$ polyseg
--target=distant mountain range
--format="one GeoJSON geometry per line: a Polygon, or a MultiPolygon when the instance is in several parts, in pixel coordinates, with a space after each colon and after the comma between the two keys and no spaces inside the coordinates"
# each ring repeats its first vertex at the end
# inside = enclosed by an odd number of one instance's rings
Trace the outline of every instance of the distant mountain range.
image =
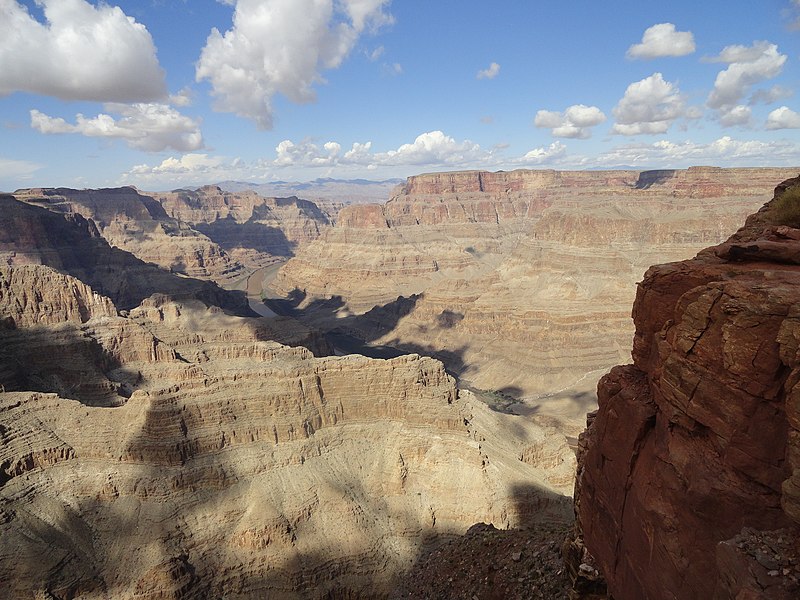
{"type": "Polygon", "coordinates": [[[253,190],[263,196],[285,197],[295,195],[302,198],[325,203],[329,202],[347,204],[382,203],[389,199],[395,187],[405,181],[404,179],[393,179],[378,181],[359,179],[346,180],[327,178],[319,178],[309,182],[299,182],[277,181],[266,183],[259,183],[236,181],[226,181],[215,184],[225,191],[236,192],[247,190],[253,190]]]}

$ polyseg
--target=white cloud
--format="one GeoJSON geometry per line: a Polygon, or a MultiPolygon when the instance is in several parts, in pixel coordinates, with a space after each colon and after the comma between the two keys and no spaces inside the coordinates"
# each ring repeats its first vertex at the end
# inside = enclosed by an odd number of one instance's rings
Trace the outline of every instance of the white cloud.
{"type": "Polygon", "coordinates": [[[493,61],[488,68],[483,70],[478,71],[477,75],[477,79],[494,79],[499,73],[501,68],[499,64],[493,61]]]}
{"type": "Polygon", "coordinates": [[[223,35],[215,27],[210,34],[196,67],[196,80],[210,80],[217,110],[233,113],[254,120],[260,129],[271,129],[273,120],[272,96],[281,94],[297,104],[316,100],[313,84],[323,82],[321,71],[339,67],[362,34],[392,22],[392,17],[384,10],[391,0],[270,0],[237,0],[233,17],[233,27],[223,35]]]}
{"type": "Polygon", "coordinates": [[[737,45],[729,46],[723,49],[719,56],[708,60],[712,62],[725,62],[730,66],[719,72],[715,80],[714,87],[707,100],[708,107],[718,110],[721,124],[731,121],[730,112],[739,110],[740,102],[753,86],[761,82],[775,77],[780,74],[787,59],[786,55],[779,53],[776,45],[765,41],[759,41],[749,47],[737,45]]]}
{"type": "Polygon", "coordinates": [[[770,130],[787,129],[800,129],[800,114],[792,110],[785,106],[781,106],[781,107],[770,112],[767,118],[766,129],[770,130]]]}
{"type": "Polygon", "coordinates": [[[725,127],[736,126],[744,126],[749,124],[750,122],[752,112],[750,107],[742,105],[736,105],[721,113],[719,119],[720,124],[725,127]]]}
{"type": "Polygon", "coordinates": [[[372,51],[367,53],[368,59],[372,62],[374,62],[384,54],[385,50],[383,45],[377,47],[372,51]]]}
{"type": "Polygon", "coordinates": [[[489,153],[482,151],[479,145],[467,140],[460,142],[438,130],[420,134],[413,143],[403,144],[395,150],[391,150],[385,153],[380,153],[375,155],[377,162],[384,164],[399,165],[460,165],[475,164],[488,157],[489,153]]]}
{"type": "Polygon", "coordinates": [[[186,107],[192,104],[194,94],[192,90],[188,87],[184,87],[175,94],[171,94],[169,97],[169,104],[179,107],[186,107]]]}
{"type": "Polygon", "coordinates": [[[296,144],[290,140],[282,140],[275,149],[277,155],[272,164],[277,167],[294,166],[300,165],[305,166],[334,166],[341,161],[340,155],[341,145],[336,142],[327,142],[321,148],[308,139],[296,144]]]}
{"type": "Polygon", "coordinates": [[[755,105],[760,103],[767,104],[771,104],[783,99],[791,97],[794,92],[790,89],[780,85],[775,85],[767,89],[760,89],[755,91],[751,96],[749,102],[750,105],[755,105]]]}
{"type": "Polygon", "coordinates": [[[110,103],[105,105],[106,111],[120,115],[118,119],[108,114],[102,113],[92,118],[88,118],[81,114],[77,115],[75,124],[71,124],[60,118],[51,117],[35,109],[30,111],[31,119],[31,127],[44,134],[79,134],[90,137],[123,139],[130,146],[143,151],[156,152],[170,148],[182,152],[196,150],[203,147],[203,139],[199,127],[199,123],[164,104],[137,104],[127,105],[110,103]]]}
{"type": "Polygon", "coordinates": [[[167,97],[164,74],[158,62],[152,38],[144,26],[125,14],[120,8],[101,3],[95,6],[83,0],[36,0],[44,12],[46,24],[40,23],[17,0],[0,0],[0,96],[20,91],[53,96],[66,100],[75,100],[127,102],[160,100],[167,97]]]}
{"type": "Polygon", "coordinates": [[[618,147],[606,152],[591,160],[594,166],[641,166],[651,168],[655,166],[666,168],[679,168],[702,164],[712,164],[731,167],[736,166],[763,166],[794,165],[800,163],[800,145],[794,142],[784,141],[765,142],[756,140],[736,140],[727,135],[707,144],[700,144],[689,141],[679,143],[663,140],[650,144],[630,144],[618,147]]]}
{"type": "Polygon", "coordinates": [[[641,43],[633,45],[627,50],[626,57],[633,59],[651,59],[661,57],[676,57],[688,55],[695,51],[695,44],[693,35],[690,31],[682,32],[677,31],[675,25],[671,23],[661,23],[648,28],[643,35],[641,43]]]}
{"type": "Polygon", "coordinates": [[[791,0],[792,7],[784,11],[784,15],[789,19],[789,29],[795,31],[800,30],[800,0],[791,0]]]}
{"type": "Polygon", "coordinates": [[[607,117],[598,107],[579,104],[568,107],[563,114],[555,111],[539,110],[534,120],[535,127],[550,129],[553,136],[566,138],[585,139],[591,137],[591,128],[606,121],[607,117]]]}
{"type": "Polygon", "coordinates": [[[143,164],[134,166],[129,173],[140,175],[147,174],[172,174],[195,173],[204,173],[214,169],[218,168],[224,164],[224,159],[217,157],[211,157],[207,154],[188,153],[179,158],[171,157],[163,160],[160,164],[153,167],[143,164]]]}
{"type": "Polygon", "coordinates": [[[517,165],[540,165],[552,162],[565,156],[566,152],[566,146],[558,140],[546,147],[541,147],[530,150],[521,158],[510,160],[511,163],[517,165]]]}
{"type": "Polygon", "coordinates": [[[136,165],[122,175],[117,183],[121,185],[133,184],[143,189],[172,189],[185,185],[196,185],[233,179],[240,179],[257,180],[266,178],[254,167],[249,167],[239,158],[233,159],[211,156],[204,153],[189,153],[178,157],[170,157],[155,165],[143,164],[136,165]]]}
{"type": "Polygon", "coordinates": [[[403,66],[399,63],[384,63],[382,66],[383,73],[390,76],[395,76],[403,74],[403,66]]]}
{"type": "Polygon", "coordinates": [[[616,121],[611,132],[629,136],[643,134],[658,134],[665,133],[676,119],[686,115],[687,109],[683,98],[677,86],[664,80],[661,73],[657,72],[642,80],[629,85],[623,97],[613,110],[616,121]]]}
{"type": "Polygon", "coordinates": [[[43,165],[28,161],[11,159],[7,159],[0,157],[0,181],[5,180],[26,180],[31,178],[35,172],[43,168],[43,165]]]}

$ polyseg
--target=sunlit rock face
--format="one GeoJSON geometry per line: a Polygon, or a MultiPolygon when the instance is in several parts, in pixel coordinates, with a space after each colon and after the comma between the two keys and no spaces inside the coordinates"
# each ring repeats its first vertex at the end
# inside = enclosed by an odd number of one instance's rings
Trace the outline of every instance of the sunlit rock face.
{"type": "Polygon", "coordinates": [[[172,192],[153,194],[167,214],[206,236],[247,267],[257,267],[290,257],[303,245],[315,239],[331,225],[332,216],[312,202],[294,197],[283,198],[263,197],[252,191],[230,192],[209,184],[196,190],[177,190],[172,192]]]}
{"type": "Polygon", "coordinates": [[[585,410],[593,405],[593,384],[612,364],[628,361],[633,326],[629,316],[637,282],[651,264],[688,258],[701,249],[726,239],[746,217],[762,204],[776,183],[795,173],[787,169],[723,169],[703,167],[679,171],[620,171],[586,172],[533,171],[440,173],[413,177],[385,204],[342,208],[335,226],[303,249],[281,269],[272,287],[280,293],[294,297],[301,319],[320,327],[346,331],[375,344],[389,344],[440,357],[451,371],[473,387],[540,399],[532,404],[580,429],[585,410]],[[395,318],[377,321],[368,313],[376,307],[395,318]]]}
{"type": "Polygon", "coordinates": [[[158,202],[150,195],[128,187],[94,190],[77,190],[65,188],[38,188],[19,190],[14,194],[17,199],[55,212],[70,215],[80,215],[86,219],[91,219],[100,234],[109,244],[131,253],[143,261],[153,263],[173,272],[224,283],[241,275],[242,265],[206,236],[167,214],[158,202]]]}
{"type": "Polygon", "coordinates": [[[574,459],[565,439],[543,421],[495,412],[456,386],[439,361],[414,354],[386,361],[354,356],[317,358],[300,345],[314,345],[314,334],[294,321],[237,316],[210,300],[208,281],[170,290],[176,276],[110,247],[82,216],[62,216],[6,197],[0,230],[7,266],[0,268],[0,578],[3,596],[13,598],[268,598],[384,597],[427,544],[465,531],[476,522],[494,523],[499,527],[567,520],[574,459]],[[126,287],[100,264],[110,256],[129,269],[126,287]],[[96,281],[128,304],[124,311],[91,286],[96,281]],[[149,294],[132,305],[140,273],[149,294]]]}
{"type": "Polygon", "coordinates": [[[292,256],[297,248],[319,236],[321,231],[330,226],[331,217],[311,202],[295,198],[264,198],[251,191],[225,192],[216,186],[205,186],[195,190],[177,190],[170,192],[142,192],[132,187],[78,190],[66,188],[35,188],[18,190],[13,194],[17,200],[64,215],[78,215],[92,221],[98,232],[110,245],[129,252],[144,261],[158,265],[172,272],[225,285],[243,277],[248,271],[292,256]]]}
{"type": "Polygon", "coordinates": [[[612,596],[623,600],[653,597],[697,598],[795,598],[800,593],[795,565],[800,549],[797,545],[800,518],[798,388],[800,370],[800,228],[800,177],[777,186],[775,197],[726,242],[702,252],[694,259],[650,268],[639,286],[633,312],[636,329],[632,365],[616,367],[598,385],[599,411],[582,439],[576,501],[579,533],[606,578],[612,596]],[[793,187],[795,200],[788,222],[779,206],[782,194],[793,187]]]}

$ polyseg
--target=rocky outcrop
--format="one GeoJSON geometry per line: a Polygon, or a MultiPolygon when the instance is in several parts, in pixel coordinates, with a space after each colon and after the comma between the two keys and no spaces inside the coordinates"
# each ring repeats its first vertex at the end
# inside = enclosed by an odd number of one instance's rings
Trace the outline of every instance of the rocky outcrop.
{"type": "Polygon", "coordinates": [[[13,195],[19,200],[53,211],[69,215],[76,214],[93,221],[99,232],[109,244],[131,253],[141,260],[156,264],[169,271],[203,279],[210,279],[220,283],[225,283],[243,275],[243,266],[218,245],[200,232],[193,229],[167,213],[152,195],[144,194],[132,187],[78,190],[64,188],[40,188],[19,190],[13,195]]]}
{"type": "Polygon", "coordinates": [[[87,286],[75,278],[62,274],[47,267],[36,265],[28,265],[15,268],[0,265],[0,313],[5,318],[4,325],[8,327],[29,327],[35,325],[52,325],[66,322],[83,323],[95,317],[107,317],[116,316],[117,312],[111,300],[96,293],[87,286]]]}
{"type": "MultiPolygon", "coordinates": [[[[610,593],[619,600],[646,598],[793,598],[800,593],[798,565],[798,436],[797,401],[800,377],[800,271],[794,258],[800,249],[800,230],[787,226],[787,213],[795,222],[800,210],[800,177],[778,186],[774,199],[752,217],[727,243],[700,253],[695,259],[650,268],[639,286],[633,312],[636,327],[632,365],[616,367],[598,383],[599,410],[583,438],[576,494],[576,513],[583,542],[608,581],[610,593]]],[[[573,552],[573,562],[585,562],[588,555],[573,552]]]]}
{"type": "Polygon", "coordinates": [[[263,197],[253,191],[226,192],[218,186],[203,186],[196,191],[184,190],[154,194],[169,216],[189,225],[205,235],[238,260],[250,267],[258,267],[293,255],[297,248],[315,239],[331,224],[330,217],[313,202],[295,197],[283,198],[263,197]]]}
{"type": "MultiPolygon", "coordinates": [[[[564,437],[542,421],[494,412],[467,391],[459,391],[438,360],[412,355],[384,361],[355,356],[316,358],[305,348],[290,348],[267,339],[274,321],[234,316],[196,301],[153,294],[123,316],[60,310],[70,321],[45,325],[39,315],[56,315],[35,302],[3,303],[14,308],[16,329],[0,329],[0,596],[11,597],[108,598],[382,598],[393,589],[395,579],[432,543],[464,533],[474,522],[491,522],[499,526],[562,522],[568,517],[567,493],[574,463],[564,437]]],[[[7,268],[10,281],[18,281],[17,268],[30,275],[31,294],[51,281],[75,290],[75,298],[96,298],[96,293],[40,265],[7,268]]]]}
{"type": "Polygon", "coordinates": [[[273,290],[296,299],[301,318],[319,328],[343,330],[371,343],[395,346],[441,358],[462,381],[477,388],[526,397],[534,408],[570,422],[576,433],[583,428],[584,413],[594,404],[593,391],[598,376],[613,365],[628,360],[632,326],[629,315],[636,283],[651,264],[688,258],[704,247],[722,242],[757,208],[776,183],[794,173],[788,169],[720,169],[707,167],[676,171],[639,172],[633,171],[576,172],[536,171],[439,173],[412,177],[387,204],[342,208],[335,226],[296,254],[280,271],[273,284],[273,290]],[[408,298],[418,294],[413,306],[387,327],[377,329],[367,313],[380,307],[391,312],[400,297],[408,298]]]}
{"type": "Polygon", "coordinates": [[[19,201],[10,195],[0,195],[0,263],[11,266],[30,265],[45,265],[79,280],[100,294],[111,299],[118,309],[127,310],[138,305],[141,301],[155,293],[167,294],[176,299],[198,298],[209,304],[244,313],[249,313],[244,293],[227,292],[213,283],[180,275],[146,262],[123,250],[109,245],[93,221],[76,212],[62,213],[19,201]]]}

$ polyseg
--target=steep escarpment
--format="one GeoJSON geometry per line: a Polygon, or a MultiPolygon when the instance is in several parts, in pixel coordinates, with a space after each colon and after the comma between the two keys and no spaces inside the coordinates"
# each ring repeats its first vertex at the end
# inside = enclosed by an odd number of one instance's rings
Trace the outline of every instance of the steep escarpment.
{"type": "Polygon", "coordinates": [[[707,167],[676,171],[639,172],[633,171],[583,172],[536,171],[439,173],[412,177],[387,204],[342,208],[335,226],[298,253],[279,271],[272,289],[293,299],[300,318],[320,328],[343,330],[371,343],[395,346],[440,357],[459,378],[472,386],[529,398],[537,408],[574,422],[579,429],[597,377],[611,365],[628,360],[632,327],[629,314],[636,283],[650,264],[687,258],[704,247],[724,241],[758,205],[777,182],[793,173],[787,169],[720,169],[707,167]],[[394,312],[403,305],[391,327],[377,326],[367,313],[378,309],[394,312]]]}
{"type": "Polygon", "coordinates": [[[185,190],[154,194],[168,215],[190,225],[196,230],[207,236],[237,260],[250,267],[258,267],[292,256],[299,247],[315,239],[331,225],[331,217],[312,202],[295,197],[283,198],[263,197],[250,190],[235,192],[224,191],[217,186],[204,186],[195,191],[185,190]]]}
{"type": "Polygon", "coordinates": [[[138,305],[142,300],[155,293],[164,293],[180,299],[199,298],[210,304],[242,312],[248,312],[244,295],[227,292],[211,282],[183,276],[144,261],[130,253],[119,248],[110,246],[93,221],[76,212],[57,212],[16,200],[12,195],[0,195],[0,263],[13,266],[28,265],[44,265],[76,278],[98,293],[111,299],[118,309],[126,310],[138,305]]]}
{"type": "Polygon", "coordinates": [[[0,577],[7,597],[110,598],[269,598],[386,597],[396,579],[430,543],[464,533],[475,521],[513,527],[521,523],[563,522],[574,463],[564,437],[542,422],[494,412],[457,386],[438,361],[413,355],[386,361],[354,356],[315,358],[306,348],[289,348],[268,339],[273,320],[238,317],[196,301],[154,293],[122,316],[86,285],[43,264],[4,269],[13,297],[0,299],[0,307],[13,313],[15,328],[0,329],[0,577]],[[63,288],[58,294],[40,289],[51,281],[63,288]],[[21,301],[38,295],[48,303],[21,301]]]}
{"type": "MultiPolygon", "coordinates": [[[[579,475],[576,487],[576,512],[583,543],[608,581],[609,591],[620,600],[650,597],[753,598],[796,598],[800,592],[797,543],[800,520],[798,483],[800,428],[797,402],[800,377],[800,229],[800,177],[779,185],[774,199],[746,221],[746,225],[722,245],[702,252],[692,260],[650,268],[639,286],[633,312],[636,328],[632,365],[616,367],[598,383],[599,410],[582,439],[579,475]]],[[[572,563],[591,562],[578,541],[571,544],[572,563]]],[[[580,570],[591,573],[591,565],[580,570]]]]}
{"type": "Polygon", "coordinates": [[[69,215],[77,214],[93,221],[99,232],[109,244],[131,253],[145,262],[151,262],[173,272],[203,279],[210,279],[220,283],[228,282],[243,274],[243,266],[209,238],[166,213],[152,195],[144,194],[131,187],[94,190],[77,190],[65,188],[40,188],[19,190],[13,195],[19,200],[53,211],[69,215]]]}

